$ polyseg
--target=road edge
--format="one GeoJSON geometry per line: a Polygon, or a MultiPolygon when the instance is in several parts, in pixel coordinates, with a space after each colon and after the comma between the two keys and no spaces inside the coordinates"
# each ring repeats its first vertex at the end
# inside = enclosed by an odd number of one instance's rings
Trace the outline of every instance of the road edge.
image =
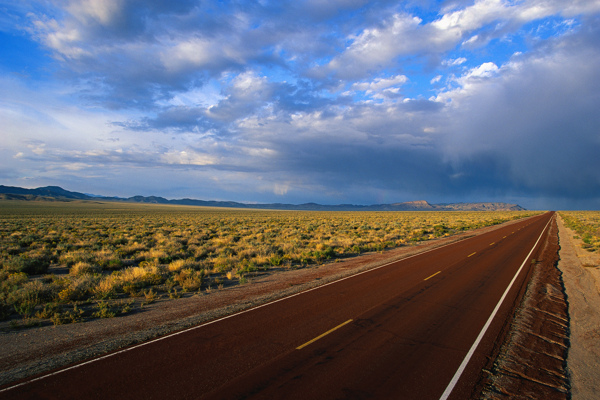
{"type": "Polygon", "coordinates": [[[567,360],[570,343],[570,322],[568,305],[562,271],[558,267],[560,249],[558,227],[555,213],[547,239],[543,245],[540,258],[533,266],[530,277],[523,295],[515,310],[513,320],[507,323],[505,336],[487,367],[482,372],[482,377],[473,394],[473,398],[484,399],[567,399],[571,398],[571,385],[567,367],[567,360]]]}

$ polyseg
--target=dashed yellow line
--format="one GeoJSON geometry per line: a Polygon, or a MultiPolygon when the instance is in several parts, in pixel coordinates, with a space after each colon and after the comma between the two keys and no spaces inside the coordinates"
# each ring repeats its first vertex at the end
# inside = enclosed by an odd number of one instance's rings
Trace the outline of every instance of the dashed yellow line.
{"type": "Polygon", "coordinates": [[[492,242],[491,244],[490,242],[490,246],[494,245],[495,243],[496,242],[492,242]]]}
{"type": "Polygon", "coordinates": [[[440,271],[437,272],[426,278],[423,280],[425,281],[435,276],[440,273],[442,272],[440,271]]]}
{"type": "Polygon", "coordinates": [[[353,321],[353,319],[351,319],[339,325],[320,335],[315,338],[296,348],[298,350],[299,350],[311,344],[329,334],[340,328],[353,321]]]}
{"type": "Polygon", "coordinates": [[[476,252],[473,253],[467,256],[470,257],[476,254],[476,252]]]}

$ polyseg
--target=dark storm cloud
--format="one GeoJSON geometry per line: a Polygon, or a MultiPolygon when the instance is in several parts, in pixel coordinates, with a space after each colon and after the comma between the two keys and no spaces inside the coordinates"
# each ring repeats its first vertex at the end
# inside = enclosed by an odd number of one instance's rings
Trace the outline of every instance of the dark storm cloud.
{"type": "MultiPolygon", "coordinates": [[[[585,30],[564,40],[557,40],[543,45],[530,55],[517,57],[499,71],[499,75],[452,96],[460,103],[446,116],[452,123],[447,131],[445,142],[447,157],[451,163],[460,163],[466,158],[489,151],[505,161],[505,173],[509,179],[505,184],[507,190],[514,187],[530,195],[557,197],[570,195],[574,197],[600,198],[600,143],[600,115],[597,111],[600,107],[600,31],[597,24],[592,24],[585,30]]],[[[460,171],[466,168],[457,166],[460,171]]]]}

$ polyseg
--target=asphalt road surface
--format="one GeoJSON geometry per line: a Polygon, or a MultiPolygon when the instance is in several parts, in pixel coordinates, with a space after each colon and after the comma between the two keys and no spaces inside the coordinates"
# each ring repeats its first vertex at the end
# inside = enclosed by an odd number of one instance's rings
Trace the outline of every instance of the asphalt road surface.
{"type": "Polygon", "coordinates": [[[526,285],[531,264],[544,242],[553,213],[548,213],[501,227],[493,231],[432,250],[268,304],[43,376],[0,391],[0,399],[350,399],[467,399],[472,397],[474,388],[506,323],[511,317],[518,297],[526,285]]]}

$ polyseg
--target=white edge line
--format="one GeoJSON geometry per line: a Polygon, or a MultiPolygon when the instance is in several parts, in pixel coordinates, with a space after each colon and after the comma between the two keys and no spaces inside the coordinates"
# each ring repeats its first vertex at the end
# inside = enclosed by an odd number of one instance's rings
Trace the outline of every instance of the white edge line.
{"type": "Polygon", "coordinates": [[[531,250],[512,279],[504,293],[500,299],[492,313],[465,357],[448,385],[439,400],[446,400],[450,395],[479,344],[499,309],[504,300],[521,271],[526,264],[528,260],[540,241],[552,219],[552,217],[548,222],[531,250]]]}
{"type": "Polygon", "coordinates": [[[176,332],[111,353],[68,367],[59,370],[45,375],[40,376],[0,390],[0,393],[7,391],[53,376],[120,354],[166,339],[197,329],[249,312],[301,295],[351,278],[383,268],[395,263],[399,262],[449,246],[456,243],[456,241],[396,260],[381,265],[325,284],[309,289],[251,308],[211,321],[176,332]]]}

